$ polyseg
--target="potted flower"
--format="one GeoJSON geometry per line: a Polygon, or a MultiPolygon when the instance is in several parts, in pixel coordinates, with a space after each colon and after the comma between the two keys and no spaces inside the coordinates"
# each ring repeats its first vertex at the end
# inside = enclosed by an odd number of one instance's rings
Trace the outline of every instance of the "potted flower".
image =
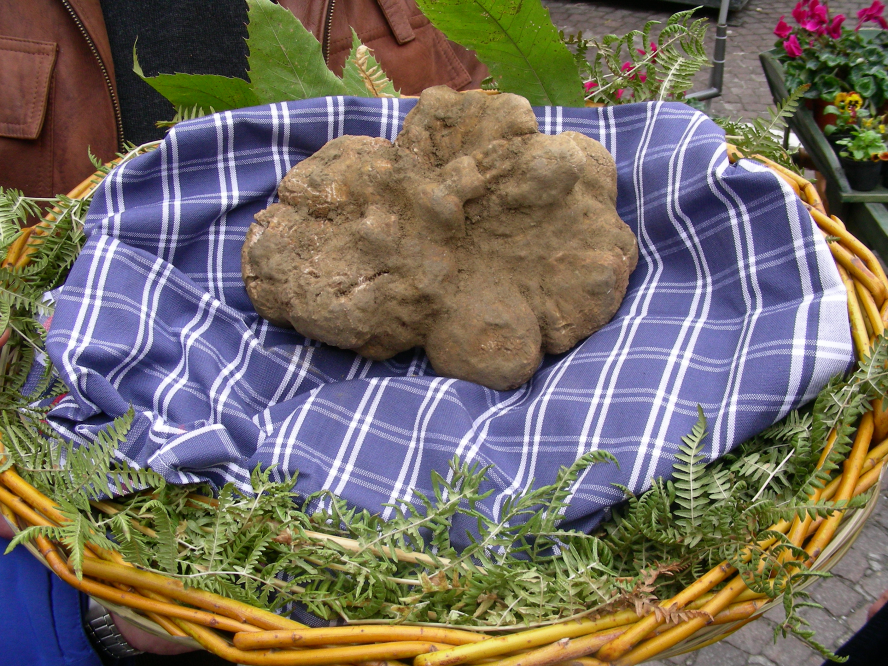
{"type": "Polygon", "coordinates": [[[852,188],[861,191],[869,191],[878,186],[881,178],[882,164],[882,156],[888,153],[888,149],[882,136],[876,129],[868,129],[856,126],[852,131],[850,137],[838,141],[839,145],[844,147],[840,154],[844,171],[852,188]]]}
{"type": "MultiPolygon", "coordinates": [[[[828,7],[817,0],[800,0],[792,11],[793,26],[781,17],[774,31],[777,36],[778,59],[783,66],[786,86],[790,91],[804,84],[810,85],[804,96],[816,103],[815,113],[834,101],[839,94],[855,92],[872,103],[877,110],[888,101],[888,22],[883,15],[885,6],[880,0],[874,0],[870,6],[857,12],[858,22],[853,30],[844,26],[846,18],[841,13],[831,17],[828,7]],[[881,30],[860,30],[868,23],[876,24],[881,30]]],[[[821,128],[829,123],[822,121],[821,128]]]]}
{"type": "Polygon", "coordinates": [[[849,138],[853,129],[859,125],[859,120],[869,118],[869,110],[865,107],[863,98],[857,92],[843,93],[836,94],[832,104],[825,107],[823,111],[825,120],[829,123],[822,127],[829,143],[838,156],[840,149],[838,142],[842,139],[849,138]]]}

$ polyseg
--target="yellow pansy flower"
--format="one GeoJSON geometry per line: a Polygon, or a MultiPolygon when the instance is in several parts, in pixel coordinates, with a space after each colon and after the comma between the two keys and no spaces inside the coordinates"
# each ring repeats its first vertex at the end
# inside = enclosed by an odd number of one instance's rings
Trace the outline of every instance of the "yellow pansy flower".
{"type": "Polygon", "coordinates": [[[849,93],[838,93],[834,100],[834,105],[838,108],[842,110],[857,111],[863,104],[863,98],[857,93],[853,91],[849,93]]]}

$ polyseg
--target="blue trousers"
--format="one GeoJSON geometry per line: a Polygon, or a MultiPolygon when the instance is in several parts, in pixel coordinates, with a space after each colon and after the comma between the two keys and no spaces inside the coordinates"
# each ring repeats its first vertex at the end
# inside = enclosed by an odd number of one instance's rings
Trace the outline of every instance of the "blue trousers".
{"type": "MultiPolygon", "coordinates": [[[[0,666],[103,666],[83,630],[81,594],[59,579],[23,547],[19,546],[7,555],[0,555],[0,607],[3,619],[0,623],[0,666]]],[[[9,542],[0,538],[0,554],[4,551],[9,542]]]]}

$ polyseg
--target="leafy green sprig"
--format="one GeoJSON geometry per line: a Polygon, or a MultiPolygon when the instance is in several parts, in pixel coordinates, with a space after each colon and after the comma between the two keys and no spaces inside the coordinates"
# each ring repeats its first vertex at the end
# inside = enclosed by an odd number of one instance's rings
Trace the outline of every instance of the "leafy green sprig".
{"type": "Polygon", "coordinates": [[[803,171],[793,162],[789,153],[783,147],[778,139],[786,130],[787,122],[795,113],[808,87],[804,85],[796,89],[776,106],[767,108],[768,118],[757,117],[748,122],[738,121],[726,118],[713,118],[714,122],[725,130],[726,140],[733,145],[743,154],[747,156],[762,155],[784,167],[798,173],[803,171]]]}
{"type": "Polygon", "coordinates": [[[662,101],[668,100],[681,101],[692,86],[692,80],[700,69],[710,65],[704,42],[707,25],[707,19],[693,19],[694,9],[671,15],[654,42],[650,34],[659,21],[648,21],[642,30],[633,30],[621,36],[607,35],[599,39],[584,39],[582,33],[562,37],[565,43],[574,49],[576,63],[586,83],[586,99],[596,103],[613,104],[653,100],[662,101]]]}

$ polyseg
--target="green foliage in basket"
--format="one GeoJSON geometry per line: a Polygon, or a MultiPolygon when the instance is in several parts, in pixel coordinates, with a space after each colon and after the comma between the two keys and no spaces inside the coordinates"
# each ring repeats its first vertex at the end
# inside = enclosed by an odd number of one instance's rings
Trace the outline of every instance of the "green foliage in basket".
{"type": "MultiPolygon", "coordinates": [[[[802,555],[777,534],[783,544],[770,551],[754,550],[751,562],[743,562],[742,551],[771,534],[766,531],[774,522],[799,515],[828,516],[840,505],[832,502],[810,503],[805,496],[828,479],[848,450],[852,428],[873,398],[888,389],[888,341],[881,339],[872,355],[849,379],[832,381],[813,405],[796,412],[714,463],[704,464],[702,454],[706,425],[702,415],[676,455],[675,481],[656,480],[651,490],[614,510],[613,517],[592,536],[558,527],[576,477],[591,464],[608,464],[609,454],[593,451],[560,472],[555,483],[511,500],[494,519],[478,510],[486,470],[453,460],[451,481],[435,473],[431,497],[419,496],[420,508],[398,503],[391,520],[355,509],[326,491],[305,498],[298,494],[298,479],[275,484],[268,469],[252,472],[252,494],[243,494],[229,484],[220,490],[212,507],[208,486],[171,486],[151,472],[133,469],[115,457],[116,444],[125,436],[132,414],[122,416],[92,445],[74,449],[45,425],[46,408],[35,408],[27,395],[0,408],[0,433],[21,475],[60,504],[71,522],[60,528],[31,528],[17,538],[15,544],[41,533],[61,540],[71,548],[73,565],[80,563],[86,542],[117,551],[139,566],[184,580],[188,585],[277,610],[297,600],[322,617],[487,628],[544,624],[632,607],[643,613],[725,559],[746,574],[750,587],[771,596],[784,592],[789,614],[778,630],[795,632],[818,649],[796,611],[808,603],[796,586],[816,572],[779,560],[783,550],[802,555]],[[479,526],[477,539],[463,552],[454,551],[448,535],[456,514],[470,517],[479,526]],[[839,431],[824,471],[814,469],[831,428],[839,431]],[[139,488],[143,492],[91,504],[87,500],[139,488]]],[[[681,620],[694,611],[672,611],[669,619],[681,620]]],[[[845,505],[858,508],[863,497],[845,505]]]]}
{"type": "Polygon", "coordinates": [[[88,203],[64,197],[53,199],[34,199],[25,197],[20,191],[0,189],[0,247],[8,247],[19,237],[24,221],[39,217],[42,206],[52,202],[59,211],[56,225],[57,233],[46,238],[47,245],[46,250],[35,257],[35,261],[23,270],[14,270],[9,267],[0,268],[0,333],[9,327],[36,343],[42,340],[40,330],[31,330],[30,321],[20,317],[19,312],[48,314],[49,309],[43,302],[43,294],[47,289],[47,276],[54,276],[53,281],[59,281],[65,275],[79,252],[82,241],[81,225],[88,203]]]}

